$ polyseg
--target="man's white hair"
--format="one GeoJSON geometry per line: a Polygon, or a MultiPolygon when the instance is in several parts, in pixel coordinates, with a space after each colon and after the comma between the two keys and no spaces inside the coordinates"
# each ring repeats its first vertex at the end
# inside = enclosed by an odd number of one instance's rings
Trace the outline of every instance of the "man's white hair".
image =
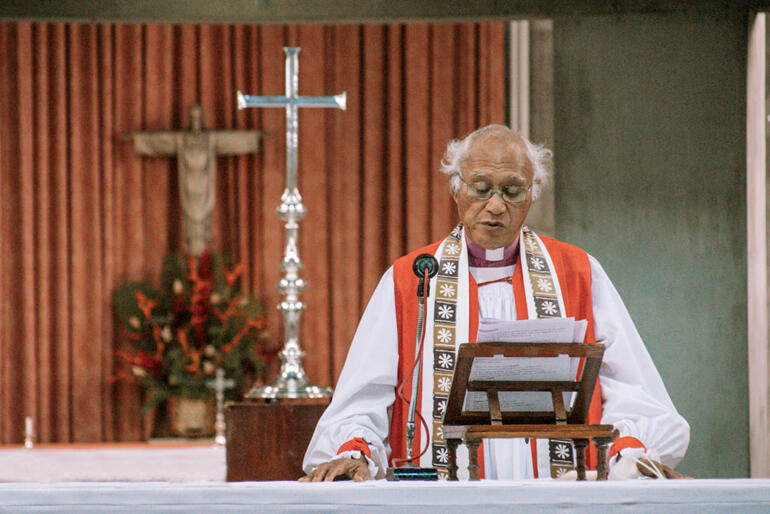
{"type": "Polygon", "coordinates": [[[503,131],[519,136],[525,145],[527,156],[533,167],[533,174],[532,197],[533,201],[537,199],[542,190],[551,182],[553,157],[552,151],[542,146],[532,142],[503,125],[488,125],[469,134],[462,139],[451,141],[448,145],[439,170],[450,177],[449,186],[453,194],[459,190],[461,183],[461,173],[460,164],[467,156],[471,143],[477,137],[495,131],[503,131]]]}

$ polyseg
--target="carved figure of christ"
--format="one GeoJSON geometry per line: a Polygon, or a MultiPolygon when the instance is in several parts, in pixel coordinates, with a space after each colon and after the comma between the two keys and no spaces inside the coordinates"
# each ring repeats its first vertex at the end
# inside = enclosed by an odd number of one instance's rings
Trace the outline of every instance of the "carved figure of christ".
{"type": "Polygon", "coordinates": [[[192,105],[189,109],[189,129],[176,131],[136,132],[127,135],[133,140],[135,151],[141,155],[152,156],[176,155],[180,196],[183,213],[183,227],[185,243],[188,251],[195,255],[200,255],[211,242],[211,214],[215,203],[216,181],[216,156],[221,155],[235,155],[256,152],[259,148],[261,132],[254,130],[205,130],[203,123],[202,109],[200,105],[192,105]]]}

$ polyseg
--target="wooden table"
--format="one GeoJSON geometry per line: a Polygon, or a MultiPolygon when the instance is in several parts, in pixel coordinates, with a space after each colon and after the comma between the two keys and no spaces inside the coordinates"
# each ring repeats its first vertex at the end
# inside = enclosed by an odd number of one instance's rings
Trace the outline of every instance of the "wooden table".
{"type": "Polygon", "coordinates": [[[597,446],[597,480],[606,480],[608,475],[607,462],[607,453],[609,446],[618,436],[618,431],[611,425],[464,425],[455,426],[443,425],[443,431],[449,452],[449,467],[450,480],[457,480],[457,469],[456,450],[461,441],[468,447],[470,480],[479,480],[478,448],[483,438],[523,438],[528,437],[556,439],[570,439],[574,441],[578,480],[586,480],[585,451],[591,439],[597,446]]]}
{"type": "Polygon", "coordinates": [[[480,480],[477,450],[483,438],[527,438],[570,439],[574,442],[576,453],[576,468],[578,480],[585,481],[585,451],[591,439],[595,442],[598,451],[597,474],[599,480],[607,480],[607,453],[609,445],[618,437],[618,431],[611,425],[586,425],[589,408],[605,348],[602,344],[562,343],[526,343],[486,342],[478,344],[461,344],[457,353],[456,366],[443,423],[443,432],[449,455],[449,480],[457,480],[456,450],[462,440],[468,448],[470,480],[480,480]],[[568,355],[571,359],[580,359],[575,380],[555,379],[520,379],[516,376],[491,379],[471,378],[475,359],[497,360],[498,374],[503,366],[512,368],[515,361],[532,358],[555,358],[568,355]],[[532,392],[550,395],[551,407],[548,411],[502,410],[500,394],[532,392]],[[481,393],[486,397],[487,407],[483,410],[464,410],[465,398],[470,393],[481,393]],[[564,401],[564,394],[576,394],[572,406],[568,409],[564,401]]]}
{"type": "Polygon", "coordinates": [[[277,401],[272,403],[262,402],[241,402],[228,404],[226,408],[227,438],[227,481],[276,480],[295,480],[304,474],[301,467],[303,457],[319,419],[328,405],[330,399],[299,399],[277,401]]]}

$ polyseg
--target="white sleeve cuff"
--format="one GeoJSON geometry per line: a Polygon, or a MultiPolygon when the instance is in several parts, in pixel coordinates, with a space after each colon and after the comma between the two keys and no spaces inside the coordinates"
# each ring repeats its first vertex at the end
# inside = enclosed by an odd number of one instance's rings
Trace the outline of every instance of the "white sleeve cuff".
{"type": "Polygon", "coordinates": [[[339,453],[335,458],[351,458],[359,461],[362,456],[366,461],[371,478],[375,479],[378,471],[378,467],[373,460],[369,458],[362,452],[358,450],[350,450],[339,453]]]}
{"type": "MultiPolygon", "coordinates": [[[[608,479],[611,480],[645,479],[650,478],[639,471],[637,463],[644,459],[651,461],[657,460],[657,454],[653,451],[645,451],[644,448],[633,448],[629,447],[621,450],[614,456],[610,459],[608,479]]],[[[644,466],[654,473],[658,474],[658,478],[665,478],[665,476],[660,476],[661,471],[657,469],[657,465],[650,469],[650,466],[644,466]]]]}

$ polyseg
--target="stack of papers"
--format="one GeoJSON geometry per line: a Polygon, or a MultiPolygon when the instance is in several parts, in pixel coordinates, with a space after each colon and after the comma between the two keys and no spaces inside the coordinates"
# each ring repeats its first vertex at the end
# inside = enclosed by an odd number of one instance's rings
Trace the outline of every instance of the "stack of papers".
{"type": "Polygon", "coordinates": [[[587,325],[587,320],[577,320],[571,318],[556,318],[529,320],[520,320],[508,321],[486,318],[481,318],[479,326],[477,339],[478,343],[487,342],[552,342],[561,343],[584,342],[587,325]]]}
{"type": "MultiPolygon", "coordinates": [[[[569,381],[576,380],[580,359],[563,355],[553,358],[507,358],[500,355],[492,357],[482,357],[474,359],[471,369],[469,380],[494,381],[569,381]]],[[[509,342],[516,343],[533,342],[568,343],[584,341],[588,321],[571,318],[558,318],[508,321],[482,318],[480,322],[477,339],[479,343],[492,342],[509,342]]],[[[501,411],[553,412],[551,392],[521,392],[503,391],[498,394],[501,411]]],[[[489,410],[486,393],[481,391],[466,392],[463,411],[481,412],[489,410]]],[[[571,407],[576,393],[564,393],[565,405],[571,407]]]]}

